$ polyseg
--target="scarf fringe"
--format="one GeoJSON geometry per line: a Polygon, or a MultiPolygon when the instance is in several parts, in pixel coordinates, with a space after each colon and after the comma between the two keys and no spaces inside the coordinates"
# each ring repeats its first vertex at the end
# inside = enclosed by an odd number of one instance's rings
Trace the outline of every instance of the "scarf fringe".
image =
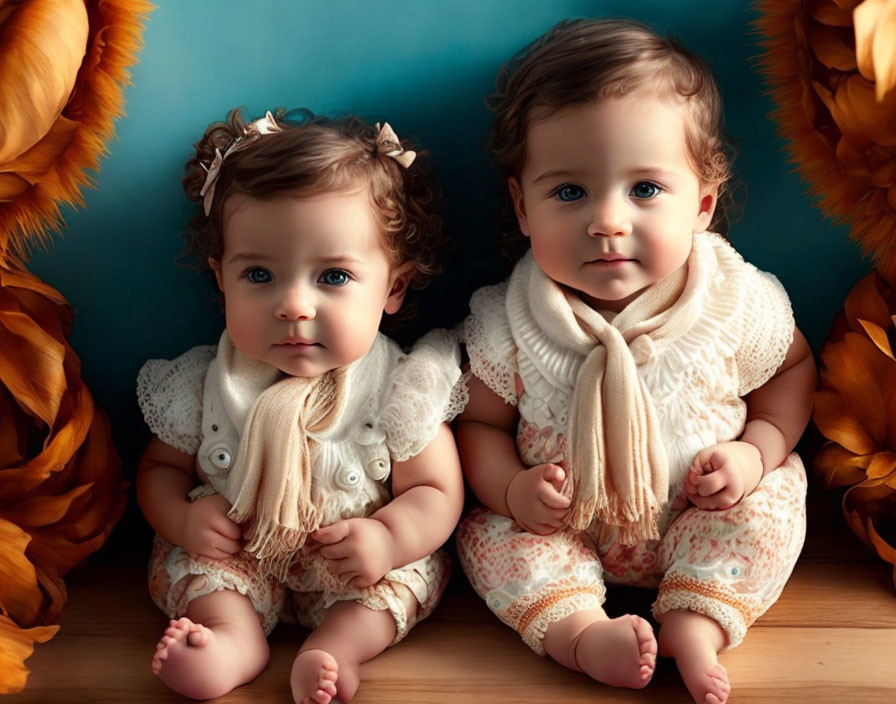
{"type": "Polygon", "coordinates": [[[651,499],[646,507],[639,508],[617,499],[611,508],[604,494],[603,500],[599,501],[593,497],[575,502],[567,517],[567,526],[576,531],[585,531],[596,525],[611,526],[617,530],[617,538],[622,546],[632,546],[648,540],[660,540],[658,521],[662,508],[651,499]]]}
{"type": "Polygon", "coordinates": [[[267,576],[271,576],[281,582],[285,582],[300,550],[304,545],[309,534],[306,530],[285,528],[279,525],[276,529],[263,534],[254,535],[244,550],[256,557],[259,561],[262,572],[267,576]]]}

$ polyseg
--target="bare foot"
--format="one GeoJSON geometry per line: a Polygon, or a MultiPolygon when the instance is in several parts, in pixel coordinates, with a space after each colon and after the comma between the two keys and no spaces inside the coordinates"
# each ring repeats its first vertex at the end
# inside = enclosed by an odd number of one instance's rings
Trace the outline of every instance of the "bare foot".
{"type": "Polygon", "coordinates": [[[173,662],[181,657],[180,653],[188,646],[203,647],[208,644],[211,632],[200,624],[195,624],[185,617],[175,620],[171,620],[161,639],[157,644],[151,667],[154,674],[159,675],[170,656],[173,662]]]}
{"type": "Polygon", "coordinates": [[[603,619],[594,621],[584,629],[574,643],[573,659],[578,668],[593,678],[608,685],[640,689],[647,685],[654,673],[656,663],[657,645],[651,625],[641,617],[628,614],[611,620],[603,619]]]}
{"type": "Polygon", "coordinates": [[[726,669],[718,661],[718,652],[725,643],[725,634],[714,620],[695,612],[676,611],[668,613],[664,619],[659,638],[660,651],[661,655],[674,657],[685,684],[696,704],[725,704],[731,692],[731,687],[726,669]]]}
{"type": "Polygon", "coordinates": [[[339,669],[337,662],[329,653],[318,649],[311,649],[300,652],[293,663],[290,679],[291,688],[295,704],[330,704],[337,692],[336,685],[339,669]]]}
{"type": "Polygon", "coordinates": [[[267,656],[266,650],[257,663],[246,654],[246,639],[228,631],[226,627],[217,632],[183,617],[172,621],[157,645],[152,662],[152,670],[166,685],[179,694],[196,699],[208,699],[222,696],[238,686],[252,679],[263,666],[267,656]]]}
{"type": "Polygon", "coordinates": [[[728,699],[731,689],[726,669],[718,661],[714,653],[710,659],[699,653],[695,652],[688,655],[676,657],[676,663],[686,686],[697,704],[724,704],[728,699]]]}

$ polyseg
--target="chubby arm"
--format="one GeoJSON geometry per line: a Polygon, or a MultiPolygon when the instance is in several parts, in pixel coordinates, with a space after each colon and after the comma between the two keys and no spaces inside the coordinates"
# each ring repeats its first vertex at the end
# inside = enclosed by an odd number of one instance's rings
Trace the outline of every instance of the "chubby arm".
{"type": "Polygon", "coordinates": [[[465,475],[477,498],[493,512],[512,518],[527,531],[543,535],[552,533],[561,526],[571,501],[562,492],[566,473],[559,465],[547,463],[526,469],[517,451],[514,435],[519,418],[516,408],[508,404],[476,377],[472,376],[469,383],[469,401],[457,424],[457,438],[465,475]]]}
{"type": "Polygon", "coordinates": [[[507,517],[513,517],[506,502],[507,490],[514,475],[525,469],[517,451],[514,436],[519,418],[517,408],[507,403],[474,375],[469,380],[469,400],[456,425],[457,442],[465,476],[476,497],[491,511],[507,517]]]}
{"type": "Polygon", "coordinates": [[[463,505],[463,481],[456,443],[448,425],[442,422],[435,436],[421,452],[405,461],[393,463],[392,472],[393,500],[371,516],[386,526],[393,538],[395,551],[392,567],[399,567],[431,554],[449,538],[459,520],[463,505]]]}
{"type": "Polygon", "coordinates": [[[747,406],[747,421],[740,441],[749,443],[758,449],[762,462],[762,476],[778,467],[793,449],[807,426],[811,414],[813,394],[817,383],[816,366],[807,342],[801,332],[795,328],[793,340],[783,363],[776,373],[766,384],[750,393],[745,399],[747,406]]]}
{"type": "Polygon", "coordinates": [[[795,329],[792,343],[782,364],[771,379],[745,397],[747,416],[744,432],[737,441],[711,446],[698,453],[691,466],[685,488],[690,500],[700,508],[721,509],[730,507],[752,492],[766,474],[779,466],[793,449],[806,427],[811,413],[812,397],[816,384],[816,366],[807,342],[799,330],[795,329]]]}
{"type": "Polygon", "coordinates": [[[463,482],[457,448],[450,428],[443,422],[434,437],[420,453],[405,461],[394,463],[392,467],[392,500],[369,517],[346,519],[317,530],[310,537],[323,545],[320,554],[331,561],[331,570],[354,587],[365,587],[374,584],[389,571],[430,555],[447,540],[459,520],[463,504],[463,482]]]}
{"type": "Polygon", "coordinates": [[[197,485],[195,458],[172,447],[157,438],[153,438],[142,455],[137,469],[137,498],[141,509],[148,522],[163,539],[190,552],[220,559],[240,551],[241,528],[226,515],[230,505],[224,497],[216,495],[201,498],[191,503],[186,495],[197,485]]]}

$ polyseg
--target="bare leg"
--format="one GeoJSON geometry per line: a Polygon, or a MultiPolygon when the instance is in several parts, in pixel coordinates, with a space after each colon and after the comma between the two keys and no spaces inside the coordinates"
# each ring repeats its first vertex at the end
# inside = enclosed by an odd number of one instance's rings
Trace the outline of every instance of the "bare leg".
{"type": "Polygon", "coordinates": [[[688,610],[673,610],[664,615],[659,635],[660,655],[674,657],[686,686],[697,704],[724,704],[727,700],[731,689],[726,669],[718,662],[718,653],[726,644],[727,636],[721,627],[713,618],[688,610]]]}
{"type": "Polygon", "coordinates": [[[252,680],[264,669],[269,657],[269,648],[257,616],[248,597],[231,590],[221,590],[202,596],[190,602],[185,617],[172,621],[158,644],[152,664],[153,672],[175,692],[196,699],[208,699],[222,696],[238,686],[252,680]]]}
{"type": "Polygon", "coordinates": [[[546,651],[554,660],[571,669],[583,672],[594,679],[609,685],[641,689],[652,679],[656,662],[657,644],[650,624],[638,616],[626,615],[610,620],[602,608],[582,610],[548,626],[543,642],[546,651]]]}
{"type": "MultiPolygon", "coordinates": [[[[318,628],[312,632],[303,644],[293,664],[290,681],[295,704],[328,704],[335,695],[346,704],[353,698],[360,684],[359,665],[386,650],[396,636],[396,624],[391,611],[374,611],[354,601],[342,601],[332,605],[318,628]]],[[[416,602],[408,590],[404,597],[409,609],[416,608],[416,602]]]]}

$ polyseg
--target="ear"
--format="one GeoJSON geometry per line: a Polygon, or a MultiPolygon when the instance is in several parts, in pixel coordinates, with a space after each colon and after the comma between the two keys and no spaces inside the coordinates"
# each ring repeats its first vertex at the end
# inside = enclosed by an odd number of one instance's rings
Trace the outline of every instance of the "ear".
{"type": "Polygon", "coordinates": [[[514,207],[514,211],[521,231],[527,237],[529,237],[528,224],[523,193],[521,185],[515,177],[508,178],[508,187],[514,207]]]}
{"type": "Polygon", "coordinates": [[[384,306],[384,312],[387,314],[393,314],[399,311],[406,295],[415,265],[413,261],[408,261],[392,269],[390,290],[384,306]]]}
{"type": "Polygon", "coordinates": [[[712,220],[717,203],[718,193],[718,184],[711,186],[705,186],[701,192],[699,208],[693,231],[695,234],[703,232],[707,230],[712,220]]]}
{"type": "Polygon", "coordinates": [[[219,290],[223,292],[224,291],[222,274],[220,261],[212,257],[208,257],[208,264],[211,270],[214,272],[219,290]]]}

